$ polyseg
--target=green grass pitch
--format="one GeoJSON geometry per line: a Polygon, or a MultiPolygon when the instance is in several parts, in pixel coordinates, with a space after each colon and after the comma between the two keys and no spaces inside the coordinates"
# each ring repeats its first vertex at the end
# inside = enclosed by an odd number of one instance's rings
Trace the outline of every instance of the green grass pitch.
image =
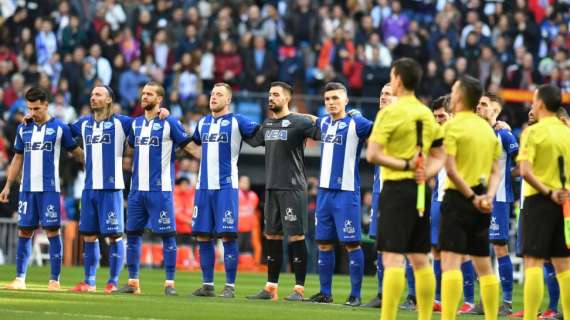
{"type": "MultiPolygon", "coordinates": [[[[353,308],[341,306],[349,292],[349,278],[344,275],[335,275],[333,289],[335,303],[331,305],[322,305],[307,303],[260,301],[251,301],[244,299],[246,295],[257,293],[265,284],[265,274],[247,273],[238,273],[236,286],[238,298],[232,299],[190,297],[191,292],[201,285],[201,275],[197,272],[177,272],[176,285],[179,297],[167,297],[163,295],[163,284],[164,274],[161,270],[143,269],[141,273],[142,296],[115,295],[107,296],[102,293],[108,272],[108,268],[99,268],[96,294],[73,294],[65,291],[82,279],[83,269],[78,267],[62,269],[62,286],[64,291],[52,293],[46,291],[49,267],[29,267],[27,282],[28,290],[19,292],[0,289],[0,319],[4,320],[45,319],[62,320],[67,319],[106,319],[119,320],[142,319],[204,319],[209,320],[226,319],[269,319],[273,320],[310,319],[344,320],[361,319],[379,319],[379,309],[353,308]]],[[[365,303],[376,293],[376,279],[372,277],[365,277],[363,285],[363,299],[365,303]]],[[[4,287],[14,276],[15,269],[14,265],[0,266],[0,288],[4,287]]],[[[291,291],[294,282],[293,274],[281,274],[280,299],[291,291]]],[[[318,275],[308,275],[305,294],[310,295],[318,292],[318,275]]],[[[522,286],[516,285],[514,295],[514,310],[520,310],[522,306],[522,286]]],[[[221,290],[225,279],[223,273],[216,273],[216,292],[221,290]]],[[[400,312],[397,319],[416,319],[416,313],[400,312]]],[[[126,282],[127,273],[124,269],[121,278],[121,285],[126,282]]],[[[472,317],[462,316],[458,319],[483,319],[483,317],[472,317]]],[[[439,315],[435,314],[434,319],[439,319],[439,315]]]]}

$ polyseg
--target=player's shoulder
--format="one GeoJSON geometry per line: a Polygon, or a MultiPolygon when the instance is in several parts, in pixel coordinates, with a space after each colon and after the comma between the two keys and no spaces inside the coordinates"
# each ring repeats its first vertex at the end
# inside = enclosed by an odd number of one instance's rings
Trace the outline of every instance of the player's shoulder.
{"type": "Polygon", "coordinates": [[[53,127],[55,128],[59,127],[63,129],[68,129],[68,125],[58,118],[53,117],[48,121],[47,125],[48,129],[49,127],[53,127]]]}
{"type": "Polygon", "coordinates": [[[117,113],[116,113],[112,116],[116,119],[122,122],[130,122],[134,120],[134,118],[123,114],[117,113]]]}

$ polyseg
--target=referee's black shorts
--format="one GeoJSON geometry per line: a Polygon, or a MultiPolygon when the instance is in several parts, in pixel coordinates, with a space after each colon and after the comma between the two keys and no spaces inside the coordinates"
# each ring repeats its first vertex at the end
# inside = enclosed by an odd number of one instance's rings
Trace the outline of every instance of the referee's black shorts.
{"type": "Polygon", "coordinates": [[[265,227],[265,234],[270,235],[305,235],[307,226],[307,210],[308,196],[306,190],[266,190],[265,197],[264,217],[265,227]]]}
{"type": "Polygon", "coordinates": [[[428,253],[430,250],[430,233],[429,212],[431,195],[428,187],[426,185],[426,199],[424,216],[420,218],[416,207],[417,199],[417,185],[415,181],[410,179],[398,181],[385,181],[380,195],[377,240],[378,251],[400,253],[428,253]]]}
{"type": "Polygon", "coordinates": [[[538,258],[548,259],[552,257],[570,257],[570,249],[567,248],[565,243],[563,213],[562,208],[550,199],[542,195],[536,195],[526,197],[524,201],[524,215],[521,215],[522,241],[521,240],[523,256],[528,256],[538,258]]]}
{"type": "MultiPolygon", "coordinates": [[[[445,251],[482,257],[489,256],[490,250],[488,232],[491,218],[491,214],[487,214],[480,211],[475,207],[469,199],[462,195],[459,191],[451,189],[446,189],[441,208],[440,240],[440,250],[445,251]]],[[[478,195],[483,193],[481,187],[475,187],[474,190],[478,195]]]]}

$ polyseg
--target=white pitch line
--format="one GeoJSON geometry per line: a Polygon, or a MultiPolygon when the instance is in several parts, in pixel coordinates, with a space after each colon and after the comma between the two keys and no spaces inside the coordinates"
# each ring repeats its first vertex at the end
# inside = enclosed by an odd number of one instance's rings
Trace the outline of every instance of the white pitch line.
{"type": "Polygon", "coordinates": [[[159,318],[132,317],[124,317],[105,315],[98,315],[79,313],[81,314],[73,313],[60,312],[40,311],[19,310],[9,309],[5,309],[1,311],[4,312],[20,314],[38,314],[48,316],[59,316],[80,317],[84,317],[96,319],[105,319],[128,320],[163,320],[159,318]]]}

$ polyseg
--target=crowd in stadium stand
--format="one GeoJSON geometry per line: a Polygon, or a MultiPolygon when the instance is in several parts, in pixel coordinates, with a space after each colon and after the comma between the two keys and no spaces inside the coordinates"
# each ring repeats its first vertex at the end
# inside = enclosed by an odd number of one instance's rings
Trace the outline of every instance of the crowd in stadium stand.
{"type": "MultiPolygon", "coordinates": [[[[4,1],[0,6],[0,113],[2,120],[0,133],[0,176],[4,176],[16,127],[27,111],[23,94],[30,85],[37,83],[51,93],[50,112],[67,123],[89,112],[90,89],[97,84],[109,85],[116,94],[116,110],[131,115],[143,114],[138,101],[139,88],[150,79],[166,85],[168,110],[192,132],[200,116],[208,112],[208,94],[215,82],[229,82],[237,93],[255,92],[266,93],[270,81],[279,80],[293,84],[296,93],[319,94],[324,83],[337,80],[346,84],[352,97],[377,98],[382,84],[388,82],[391,62],[402,57],[412,57],[424,65],[424,77],[416,93],[426,102],[448,93],[457,76],[468,74],[478,77],[487,91],[496,92],[502,88],[533,90],[538,84],[549,83],[557,85],[565,92],[570,92],[570,61],[567,56],[570,45],[570,5],[569,1],[451,0],[363,0],[331,1],[298,0],[236,1],[170,0],[37,1],[4,1]]],[[[521,104],[510,104],[502,116],[515,130],[525,124],[527,110],[521,104]]],[[[192,163],[181,163],[177,177],[184,183],[193,183],[192,163]]],[[[376,113],[377,103],[361,104],[364,115],[372,119],[376,113]]],[[[62,171],[64,181],[71,185],[78,169],[70,167],[62,171]]],[[[257,112],[264,118],[265,105],[257,105],[257,112]]],[[[4,206],[0,212],[9,212],[4,206]]]]}

